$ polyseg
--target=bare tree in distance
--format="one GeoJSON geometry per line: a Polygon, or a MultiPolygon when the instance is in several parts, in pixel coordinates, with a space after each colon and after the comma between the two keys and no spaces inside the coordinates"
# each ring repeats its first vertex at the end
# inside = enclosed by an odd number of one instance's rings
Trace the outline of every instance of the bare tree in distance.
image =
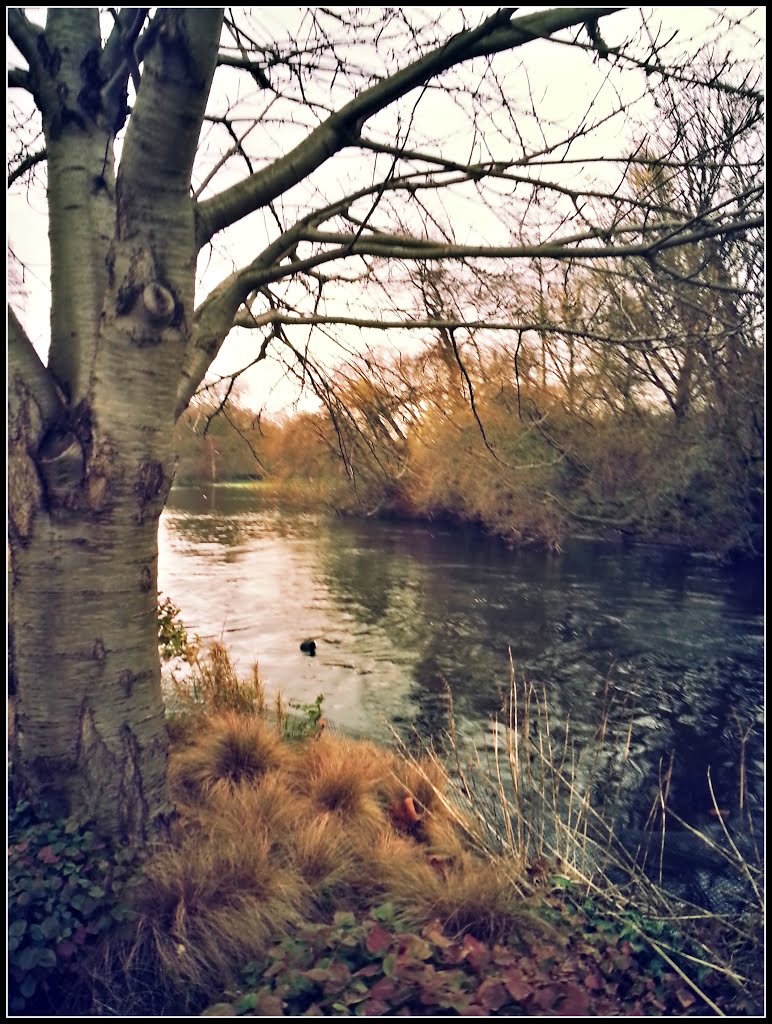
{"type": "MultiPolygon", "coordinates": [[[[298,23],[274,32],[263,9],[52,8],[9,11],[8,30],[20,60],[9,72],[20,146],[8,163],[14,192],[45,180],[50,252],[50,342],[45,363],[30,341],[22,311],[9,310],[9,517],[11,560],[11,673],[17,689],[12,775],[17,792],[130,837],[148,836],[167,819],[166,742],[156,635],[157,527],[174,473],[173,430],[234,326],[255,332],[251,363],[276,349],[324,394],[328,367],[310,352],[308,330],[347,324],[454,330],[477,320],[469,303],[461,308],[458,325],[427,314],[411,284],[410,267],[441,262],[468,274],[538,258],[590,263],[634,257],[646,259],[759,230],[764,217],[752,197],[739,197],[695,211],[668,210],[619,190],[629,167],[647,162],[628,145],[636,96],[647,102],[650,80],[668,79],[735,97],[756,97],[758,82],[729,63],[705,83],[694,70],[693,52],[671,59],[665,37],[644,21],[623,40],[613,30],[618,8],[564,8],[519,17],[516,9],[445,8],[435,16],[410,8],[303,8],[298,23]],[[543,111],[524,62],[530,51],[541,62],[578,57],[599,82],[569,123],[543,111]]],[[[730,28],[728,15],[718,13],[714,36],[730,28]]],[[[509,317],[483,327],[513,329],[509,317]]]]}

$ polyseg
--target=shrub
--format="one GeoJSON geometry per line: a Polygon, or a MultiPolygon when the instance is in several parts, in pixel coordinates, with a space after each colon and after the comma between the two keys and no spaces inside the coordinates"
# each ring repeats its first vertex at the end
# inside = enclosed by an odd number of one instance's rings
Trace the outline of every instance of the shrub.
{"type": "Polygon", "coordinates": [[[161,600],[162,596],[159,592],[158,615],[158,630],[159,650],[163,660],[167,662],[179,657],[191,663],[195,657],[200,643],[198,636],[191,640],[184,624],[180,618],[180,610],[168,596],[161,600]]]}

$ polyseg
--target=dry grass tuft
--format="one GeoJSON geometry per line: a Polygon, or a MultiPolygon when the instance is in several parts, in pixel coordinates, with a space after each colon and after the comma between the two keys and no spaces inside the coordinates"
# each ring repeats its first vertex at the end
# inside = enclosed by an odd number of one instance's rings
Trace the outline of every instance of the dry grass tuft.
{"type": "MultiPolygon", "coordinates": [[[[303,922],[328,922],[336,909],[352,909],[362,915],[387,900],[395,906],[400,923],[419,927],[437,919],[452,933],[470,932],[482,941],[534,942],[555,937],[539,915],[541,877],[529,874],[528,865],[555,865],[585,886],[588,898],[611,892],[616,906],[625,906],[627,897],[602,876],[602,868],[629,869],[638,894],[663,917],[675,919],[661,892],[613,844],[613,830],[593,808],[589,797],[598,764],[591,763],[589,775],[575,758],[568,736],[558,736],[550,722],[547,701],[526,687],[519,700],[513,673],[508,722],[496,724],[489,748],[465,763],[456,749],[456,771],[452,780],[434,750],[415,757],[403,746],[399,753],[329,733],[292,742],[283,740],[286,709],[279,694],[273,720],[268,721],[264,700],[247,702],[250,712],[236,710],[242,690],[225,652],[215,648],[208,661],[213,701],[195,705],[196,715],[170,722],[172,788],[180,815],[171,840],[148,861],[138,886],[139,936],[133,952],[115,951],[114,958],[146,993],[154,985],[166,994],[168,1007],[200,1007],[208,999],[222,997],[248,960],[259,960],[276,940],[303,922]],[[597,874],[583,874],[589,862],[597,874]]],[[[760,891],[752,865],[743,865],[754,891],[760,891]]],[[[155,993],[144,997],[146,1005],[159,1005],[155,993]]],[[[252,697],[260,684],[255,671],[251,685],[252,697]]],[[[630,735],[619,756],[627,757],[630,735]]]]}
{"type": "Polygon", "coordinates": [[[183,746],[193,743],[200,732],[200,720],[195,716],[183,713],[173,713],[166,716],[166,726],[170,744],[175,749],[179,749],[183,746]]]}
{"type": "Polygon", "coordinates": [[[197,796],[205,798],[214,791],[256,781],[263,775],[281,767],[287,762],[287,749],[275,732],[263,719],[230,712],[205,720],[195,741],[170,759],[170,778],[173,788],[189,798],[197,796]]]}
{"type": "Polygon", "coordinates": [[[499,861],[483,862],[467,854],[463,854],[439,874],[440,882],[431,892],[415,894],[416,906],[420,913],[420,920],[430,913],[438,918],[449,931],[461,933],[469,931],[479,939],[487,941],[501,941],[524,935],[545,934],[546,926],[533,917],[533,909],[519,894],[505,863],[499,861]]]}
{"type": "Polygon", "coordinates": [[[446,771],[436,758],[424,756],[414,760],[399,758],[393,758],[393,800],[408,794],[413,797],[419,814],[436,811],[442,807],[442,797],[448,790],[448,777],[446,771]]]}
{"type": "Polygon", "coordinates": [[[268,771],[253,782],[246,782],[230,787],[227,793],[217,791],[206,807],[206,816],[212,827],[234,830],[238,832],[262,831],[270,837],[274,846],[292,843],[294,834],[300,825],[316,813],[310,800],[287,784],[286,776],[281,769],[268,771]]]}
{"type": "Polygon", "coordinates": [[[293,785],[308,796],[317,808],[317,813],[333,813],[351,836],[369,842],[372,836],[388,828],[388,810],[379,790],[390,769],[391,755],[379,751],[370,744],[361,744],[331,736],[324,736],[298,753],[290,770],[293,785]]]}
{"type": "Polygon", "coordinates": [[[174,681],[174,703],[178,709],[187,713],[197,713],[209,714],[228,711],[263,716],[266,704],[264,688],[259,676],[258,666],[253,664],[249,680],[242,680],[238,675],[223,644],[215,640],[208,647],[203,655],[195,659],[189,678],[174,681]]]}
{"type": "Polygon", "coordinates": [[[135,899],[141,922],[139,942],[144,959],[155,961],[166,984],[179,991],[190,986],[197,991],[218,991],[240,966],[264,952],[270,941],[300,923],[308,908],[308,888],[295,870],[278,863],[273,855],[273,845],[267,834],[252,830],[240,833],[230,829],[221,829],[206,836],[199,833],[186,837],[178,846],[161,849],[145,866],[135,899]]]}
{"type": "Polygon", "coordinates": [[[512,884],[512,880],[503,862],[481,860],[456,846],[450,855],[427,850],[407,840],[389,835],[384,837],[370,852],[369,864],[372,875],[406,921],[419,925],[433,919],[438,919],[452,932],[470,932],[482,940],[501,940],[522,933],[526,927],[529,933],[539,930],[525,908],[526,904],[512,884]]]}
{"type": "Polygon", "coordinates": [[[349,838],[341,829],[339,820],[333,814],[325,814],[299,822],[286,851],[289,862],[310,888],[319,908],[337,909],[338,900],[350,895],[352,879],[356,877],[361,867],[349,838]]]}

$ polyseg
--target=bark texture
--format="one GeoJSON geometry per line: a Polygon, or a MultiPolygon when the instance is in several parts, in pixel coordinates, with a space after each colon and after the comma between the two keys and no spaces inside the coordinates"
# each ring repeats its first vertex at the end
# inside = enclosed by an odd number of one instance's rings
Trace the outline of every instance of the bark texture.
{"type": "Polygon", "coordinates": [[[143,838],[161,826],[171,812],[166,780],[167,744],[157,642],[157,528],[175,469],[171,445],[176,389],[192,316],[196,251],[190,183],[192,163],[214,66],[221,21],[220,11],[160,11],[150,26],[143,76],[117,176],[111,159],[116,133],[125,119],[125,84],[131,69],[115,39],[102,48],[96,9],[51,9],[45,28],[26,49],[32,90],[42,113],[48,159],[48,193],[52,272],[51,344],[47,368],[37,357],[16,317],[9,324],[9,515],[12,671],[16,710],[11,747],[13,788],[35,803],[45,800],[52,813],[92,820],[105,832],[143,838]]]}

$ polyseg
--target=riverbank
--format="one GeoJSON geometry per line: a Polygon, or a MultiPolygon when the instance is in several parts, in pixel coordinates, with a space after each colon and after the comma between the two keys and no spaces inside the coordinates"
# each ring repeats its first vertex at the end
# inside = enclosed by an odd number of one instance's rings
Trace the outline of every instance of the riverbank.
{"type": "Polygon", "coordinates": [[[324,728],[321,701],[289,710],[280,699],[269,710],[258,676],[239,681],[222,650],[205,662],[193,700],[181,700],[170,720],[170,778],[178,816],[168,840],[154,847],[140,865],[106,847],[94,858],[94,836],[71,832],[59,841],[56,827],[11,819],[11,997],[51,1013],[291,1016],[298,1015],[753,1015],[761,1008],[762,918],[759,910],[727,920],[673,903],[643,875],[629,870],[626,878],[586,870],[586,851],[601,835],[619,870],[612,832],[595,833],[588,809],[555,799],[562,771],[541,762],[523,744],[481,777],[460,763],[453,775],[432,752],[388,748],[334,734],[324,728]],[[528,808],[507,796],[501,777],[515,766],[522,802],[526,780],[535,781],[528,808]],[[51,912],[34,881],[56,876],[67,880],[51,912]],[[71,934],[54,932],[66,922],[64,895],[71,934]]]}
{"type": "Polygon", "coordinates": [[[604,541],[627,548],[637,545],[654,545],[670,548],[675,553],[705,558],[720,564],[754,563],[763,566],[763,534],[752,542],[736,544],[711,533],[673,528],[672,523],[651,521],[636,523],[634,518],[615,525],[611,518],[578,513],[570,514],[565,503],[559,501],[551,510],[549,501],[541,498],[527,524],[514,508],[510,515],[504,508],[490,514],[466,500],[456,506],[440,502],[416,504],[397,492],[388,491],[362,504],[340,482],[323,477],[274,476],[261,479],[241,479],[197,482],[191,479],[175,482],[177,489],[196,488],[205,493],[214,490],[252,492],[262,502],[275,502],[294,511],[326,511],[345,518],[449,527],[477,531],[483,536],[497,539],[509,550],[536,549],[558,554],[567,542],[574,540],[604,541]],[[542,521],[538,518],[539,508],[543,514],[542,521]]]}

